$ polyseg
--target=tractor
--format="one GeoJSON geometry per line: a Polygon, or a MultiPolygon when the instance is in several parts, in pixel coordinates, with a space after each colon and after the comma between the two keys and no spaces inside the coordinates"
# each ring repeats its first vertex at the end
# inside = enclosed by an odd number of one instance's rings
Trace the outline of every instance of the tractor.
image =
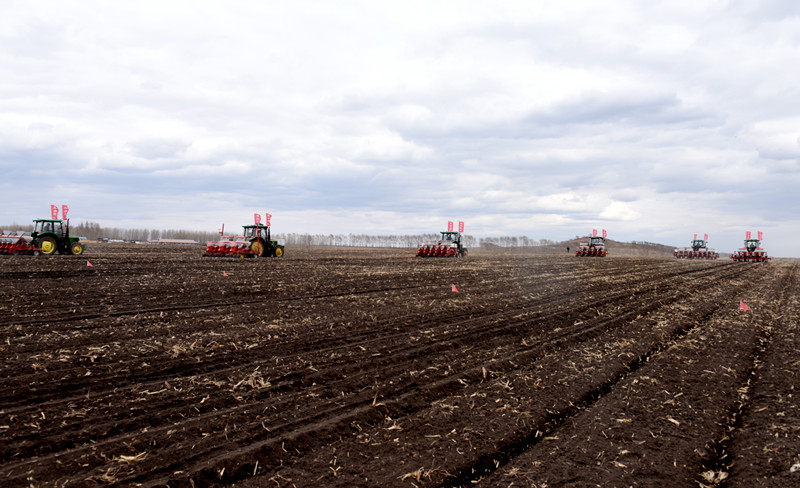
{"type": "Polygon", "coordinates": [[[744,247],[739,249],[730,255],[730,258],[738,262],[763,262],[765,263],[772,259],[765,250],[760,247],[763,236],[762,232],[758,231],[758,239],[751,238],[751,234],[748,230],[744,242],[744,247]]]}
{"type": "Polygon", "coordinates": [[[250,242],[249,250],[259,257],[271,256],[276,257],[282,257],[284,254],[284,244],[282,239],[276,240],[272,240],[270,234],[270,226],[260,224],[249,225],[243,226],[243,236],[250,242]]]}
{"type": "Polygon", "coordinates": [[[424,244],[418,245],[417,257],[467,257],[467,249],[463,247],[462,240],[462,236],[460,232],[450,231],[441,231],[442,238],[436,243],[424,244]]]}
{"type": "Polygon", "coordinates": [[[605,247],[605,242],[606,232],[604,229],[602,237],[596,235],[596,231],[594,231],[588,242],[580,242],[576,251],[575,255],[581,257],[585,256],[596,257],[605,257],[608,253],[605,247]]]}
{"type": "Polygon", "coordinates": [[[33,221],[34,223],[34,229],[31,233],[32,243],[42,254],[51,255],[57,251],[60,254],[70,254],[79,255],[84,253],[85,246],[79,242],[79,237],[69,235],[69,220],[64,221],[57,219],[37,219],[33,221]]]}
{"type": "Polygon", "coordinates": [[[281,257],[284,255],[284,243],[282,239],[272,240],[270,234],[270,227],[259,223],[254,225],[247,225],[243,226],[243,234],[239,236],[226,236],[222,235],[220,241],[211,241],[207,242],[207,246],[204,256],[231,256],[243,258],[248,257],[264,257],[268,256],[281,257]]]}
{"type": "Polygon", "coordinates": [[[719,252],[715,249],[709,249],[707,245],[708,243],[708,234],[706,234],[704,239],[697,239],[696,233],[691,243],[690,247],[676,248],[673,253],[676,258],[687,259],[715,259],[719,258],[719,252]]]}

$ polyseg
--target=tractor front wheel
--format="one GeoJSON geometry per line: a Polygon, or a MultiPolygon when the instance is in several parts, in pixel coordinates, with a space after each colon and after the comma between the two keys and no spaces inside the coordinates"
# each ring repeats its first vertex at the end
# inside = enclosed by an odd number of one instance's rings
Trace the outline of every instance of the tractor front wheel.
{"type": "Polygon", "coordinates": [[[75,255],[80,255],[82,254],[84,249],[82,245],[80,243],[76,242],[72,244],[70,249],[72,254],[75,255]]]}
{"type": "Polygon", "coordinates": [[[281,246],[277,246],[274,252],[275,257],[283,257],[284,253],[284,248],[281,246]]]}
{"type": "Polygon", "coordinates": [[[50,237],[43,237],[36,246],[40,248],[42,253],[46,255],[52,255],[57,249],[56,243],[54,239],[50,237]]]}

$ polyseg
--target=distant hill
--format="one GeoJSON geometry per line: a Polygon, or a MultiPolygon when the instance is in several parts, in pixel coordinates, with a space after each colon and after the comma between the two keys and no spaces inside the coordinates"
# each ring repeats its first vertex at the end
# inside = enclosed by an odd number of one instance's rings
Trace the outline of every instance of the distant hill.
{"type": "MultiPolygon", "coordinates": [[[[606,247],[610,256],[641,257],[673,257],[674,247],[655,243],[635,241],[633,242],[621,242],[610,239],[606,239],[606,247]]],[[[581,241],[586,242],[588,238],[579,238],[550,244],[525,247],[506,247],[485,245],[479,249],[485,250],[491,250],[503,252],[522,252],[535,254],[562,255],[567,254],[567,248],[569,248],[569,253],[573,255],[581,241]]]]}

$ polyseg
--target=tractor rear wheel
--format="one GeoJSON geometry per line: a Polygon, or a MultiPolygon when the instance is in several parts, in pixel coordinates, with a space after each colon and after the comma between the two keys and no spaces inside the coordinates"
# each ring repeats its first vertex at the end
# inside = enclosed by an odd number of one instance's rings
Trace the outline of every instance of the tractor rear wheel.
{"type": "Polygon", "coordinates": [[[76,242],[72,243],[70,248],[71,254],[75,255],[79,255],[83,253],[84,248],[83,247],[80,243],[76,242]]]}
{"type": "Polygon", "coordinates": [[[45,237],[40,239],[37,246],[41,249],[42,254],[47,255],[52,255],[57,249],[56,243],[54,239],[50,237],[45,237]]]}
{"type": "Polygon", "coordinates": [[[263,256],[264,255],[265,247],[262,241],[257,239],[258,240],[255,240],[251,243],[250,250],[254,252],[259,257],[263,256]]]}

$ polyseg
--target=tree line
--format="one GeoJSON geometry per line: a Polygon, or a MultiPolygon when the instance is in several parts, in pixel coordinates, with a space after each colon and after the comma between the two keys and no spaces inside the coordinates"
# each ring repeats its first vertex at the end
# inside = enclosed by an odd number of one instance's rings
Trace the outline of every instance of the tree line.
{"type": "MultiPolygon", "coordinates": [[[[436,242],[442,237],[439,233],[409,234],[398,235],[338,234],[280,233],[272,233],[272,239],[284,239],[286,246],[319,246],[416,248],[419,244],[436,242]]],[[[219,239],[219,232],[196,231],[179,229],[146,229],[105,227],[95,222],[85,221],[70,223],[70,234],[93,240],[102,239],[141,242],[162,239],[183,239],[194,240],[200,243],[219,239]]],[[[468,248],[483,247],[528,247],[552,245],[557,243],[548,239],[533,239],[526,236],[476,237],[464,234],[463,245],[468,248]]],[[[0,229],[12,231],[17,230],[32,231],[33,225],[12,224],[0,227],[0,229]]]]}

